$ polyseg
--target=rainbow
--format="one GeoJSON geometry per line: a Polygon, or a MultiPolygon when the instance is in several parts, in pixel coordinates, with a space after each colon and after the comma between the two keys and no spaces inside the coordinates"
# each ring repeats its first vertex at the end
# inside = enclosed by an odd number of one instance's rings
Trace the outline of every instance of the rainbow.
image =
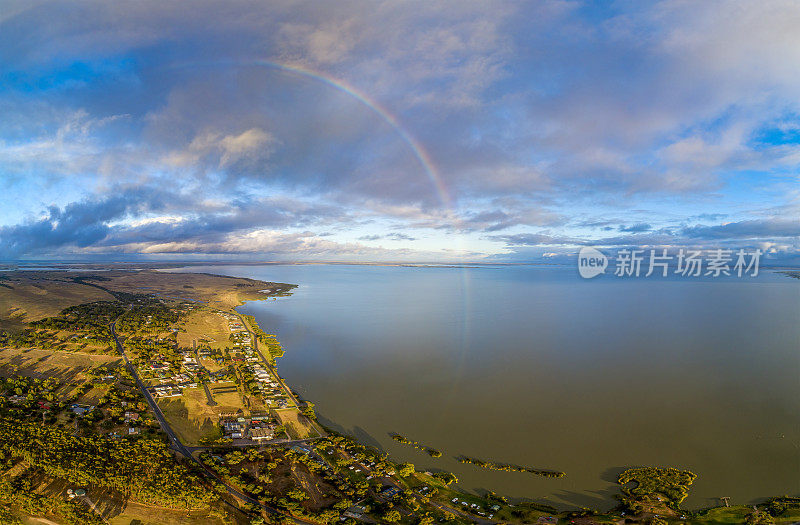
{"type": "MultiPolygon", "coordinates": [[[[223,64],[241,67],[259,66],[294,74],[321,82],[351,96],[367,107],[389,125],[403,140],[409,147],[420,164],[433,186],[441,203],[446,209],[450,208],[451,201],[447,189],[430,156],[423,146],[404,128],[396,116],[362,91],[342,80],[321,72],[297,65],[259,59],[243,61],[227,61],[223,64]]],[[[194,65],[210,65],[209,63],[193,64],[194,65]]]]}

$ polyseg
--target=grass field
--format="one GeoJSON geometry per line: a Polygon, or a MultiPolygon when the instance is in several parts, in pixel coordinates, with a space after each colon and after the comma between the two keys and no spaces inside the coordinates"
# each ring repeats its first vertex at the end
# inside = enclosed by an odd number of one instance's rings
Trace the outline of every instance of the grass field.
{"type": "Polygon", "coordinates": [[[73,282],[70,275],[63,272],[0,272],[2,277],[0,289],[0,329],[17,329],[22,327],[24,322],[28,322],[57,314],[66,307],[90,302],[115,299],[110,294],[97,288],[73,282]]]}
{"type": "Polygon", "coordinates": [[[191,445],[198,444],[201,439],[217,437],[218,429],[219,412],[216,407],[209,407],[203,389],[186,389],[183,396],[174,398],[167,398],[158,400],[158,404],[167,419],[184,444],[191,445]]]}
{"type": "Polygon", "coordinates": [[[203,511],[185,511],[156,508],[135,503],[129,501],[122,514],[107,520],[111,525],[224,525],[230,522],[220,518],[215,512],[203,511]]]}
{"type": "MultiPolygon", "coordinates": [[[[749,506],[739,505],[737,506],[713,508],[699,516],[693,517],[689,523],[701,525],[724,524],[740,524],[745,523],[745,517],[753,512],[753,508],[749,506]]],[[[781,516],[774,518],[775,524],[786,524],[800,522],[800,511],[796,510],[791,510],[786,512],[786,516],[781,516]]]]}
{"type": "Polygon", "coordinates": [[[245,408],[237,392],[214,394],[213,398],[217,402],[217,406],[208,406],[204,388],[184,389],[184,394],[180,397],[159,399],[158,404],[170,424],[185,444],[198,444],[201,439],[218,437],[218,422],[221,414],[232,414],[240,411],[245,412],[245,408]]]}
{"type": "Polygon", "coordinates": [[[234,413],[240,410],[247,408],[243,405],[242,400],[238,392],[225,392],[223,393],[219,393],[213,394],[214,399],[218,404],[217,408],[219,413],[226,413],[224,414],[234,413]]]}
{"type": "MultiPolygon", "coordinates": [[[[57,378],[63,385],[60,394],[69,395],[74,387],[69,386],[74,383],[81,384],[87,381],[84,371],[103,365],[110,368],[120,366],[122,362],[121,358],[112,356],[84,354],[72,352],[57,352],[38,349],[2,349],[0,353],[0,376],[6,377],[15,376],[22,376],[40,378],[57,378]]],[[[83,395],[81,401],[92,404],[102,395],[103,391],[93,387],[83,395]]]]}
{"type": "Polygon", "coordinates": [[[212,312],[198,310],[188,315],[183,323],[182,328],[187,331],[178,333],[178,343],[180,347],[188,348],[192,348],[192,341],[197,341],[198,346],[202,344],[206,344],[214,349],[223,348],[230,345],[229,337],[230,332],[227,320],[220,315],[212,312]]]}
{"type": "Polygon", "coordinates": [[[244,278],[240,278],[197,273],[177,273],[143,270],[141,271],[111,271],[101,273],[103,277],[111,280],[98,283],[111,290],[135,293],[154,293],[167,298],[184,299],[206,303],[225,309],[229,309],[242,304],[245,300],[264,299],[268,297],[268,293],[262,293],[261,290],[271,290],[277,292],[290,290],[293,286],[244,278]]]}
{"type": "Polygon", "coordinates": [[[228,366],[224,364],[218,364],[214,359],[210,358],[200,358],[198,362],[200,364],[207,369],[211,373],[217,372],[228,366]]]}
{"type": "Polygon", "coordinates": [[[242,304],[247,300],[265,299],[270,295],[261,291],[267,290],[277,294],[291,291],[291,285],[241,278],[194,273],[173,273],[148,270],[133,271],[115,270],[96,272],[43,271],[0,271],[0,329],[19,329],[26,322],[57,314],[66,307],[90,302],[115,300],[113,295],[103,289],[132,293],[153,293],[167,298],[184,299],[212,304],[223,309],[229,309],[242,304]],[[97,275],[97,280],[87,279],[84,285],[74,280],[97,275]]]}
{"type": "Polygon", "coordinates": [[[295,408],[288,409],[278,409],[273,411],[282,424],[286,425],[291,438],[296,439],[303,439],[313,437],[318,437],[319,435],[314,426],[309,419],[304,416],[295,408]]]}

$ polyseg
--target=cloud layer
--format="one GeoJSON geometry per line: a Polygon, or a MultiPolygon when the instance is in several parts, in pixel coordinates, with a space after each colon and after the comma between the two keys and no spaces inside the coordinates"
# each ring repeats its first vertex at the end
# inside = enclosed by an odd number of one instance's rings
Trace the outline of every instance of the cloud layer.
{"type": "Polygon", "coordinates": [[[528,3],[442,2],[373,2],[348,0],[334,4],[311,2],[163,3],[7,2],[0,17],[0,173],[8,203],[0,212],[0,248],[5,258],[90,253],[260,254],[270,258],[389,259],[540,258],[546,253],[571,253],[580,245],[712,246],[721,243],[764,246],[776,261],[795,257],[800,249],[800,203],[798,177],[800,158],[800,9],[795,2],[617,2],[602,4],[554,0],[528,3]]]}

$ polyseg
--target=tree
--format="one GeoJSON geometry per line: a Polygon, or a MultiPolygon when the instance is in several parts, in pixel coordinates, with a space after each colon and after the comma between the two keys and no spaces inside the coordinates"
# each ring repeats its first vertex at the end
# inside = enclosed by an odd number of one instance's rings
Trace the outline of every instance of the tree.
{"type": "Polygon", "coordinates": [[[410,463],[403,463],[398,465],[397,472],[400,477],[405,477],[409,476],[415,472],[415,466],[410,463]]]}
{"type": "Polygon", "coordinates": [[[394,510],[390,510],[383,515],[383,520],[394,523],[400,521],[401,517],[401,515],[399,511],[392,509],[394,510]]]}
{"type": "Polygon", "coordinates": [[[745,516],[745,523],[748,525],[771,525],[775,523],[771,515],[766,512],[759,511],[755,511],[745,516]]]}
{"type": "Polygon", "coordinates": [[[315,405],[313,403],[306,401],[305,403],[305,407],[303,408],[301,412],[302,414],[310,419],[316,419],[315,408],[314,410],[315,405]]]}
{"type": "Polygon", "coordinates": [[[308,497],[305,491],[301,488],[294,488],[285,494],[290,498],[299,501],[305,501],[308,497]]]}

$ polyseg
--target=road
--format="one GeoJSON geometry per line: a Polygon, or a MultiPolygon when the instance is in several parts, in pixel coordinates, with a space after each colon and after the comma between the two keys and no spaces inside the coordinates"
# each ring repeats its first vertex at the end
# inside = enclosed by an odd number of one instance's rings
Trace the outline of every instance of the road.
{"type": "MultiPolygon", "coordinates": [[[[216,311],[227,314],[232,313],[237,316],[242,324],[250,335],[253,349],[258,355],[264,364],[270,371],[275,378],[281,385],[286,394],[299,410],[300,402],[285,382],[279,375],[277,369],[272,365],[270,360],[266,359],[259,347],[257,334],[251,328],[249,323],[242,315],[237,312],[227,312],[220,310],[216,311]]],[[[310,424],[320,437],[324,437],[326,434],[318,424],[314,421],[310,419],[310,424]]]]}
{"type": "Polygon", "coordinates": [[[202,386],[204,388],[207,399],[207,405],[210,406],[216,406],[217,404],[213,397],[211,392],[207,384],[204,382],[202,386]]]}
{"type": "Polygon", "coordinates": [[[128,369],[146,400],[173,447],[188,460],[193,462],[199,466],[205,474],[224,486],[229,494],[245,502],[258,506],[271,514],[280,514],[290,517],[295,523],[302,524],[312,523],[288,515],[276,509],[263,504],[257,499],[242,492],[226,483],[214,472],[192,455],[191,450],[181,442],[171,427],[149,391],[140,378],[135,366],[130,362],[124,349],[115,331],[115,322],[110,325],[111,333],[114,338],[118,351],[123,358],[128,369]]]}
{"type": "Polygon", "coordinates": [[[452,513],[469,520],[478,525],[497,525],[498,522],[485,519],[459,509],[431,500],[429,503],[443,511],[452,513]]]}

